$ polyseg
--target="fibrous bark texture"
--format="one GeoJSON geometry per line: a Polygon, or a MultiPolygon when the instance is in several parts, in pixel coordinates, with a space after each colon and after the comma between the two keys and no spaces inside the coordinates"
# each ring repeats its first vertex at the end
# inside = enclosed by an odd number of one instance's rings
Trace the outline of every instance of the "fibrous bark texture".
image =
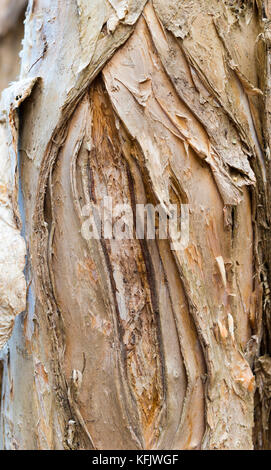
{"type": "MultiPolygon", "coordinates": [[[[270,449],[270,385],[271,381],[270,320],[270,72],[271,4],[263,1],[171,0],[29,0],[26,15],[20,78],[2,94],[0,121],[0,236],[0,348],[6,344],[1,354],[0,372],[1,406],[0,444],[4,449],[270,449]],[[84,207],[102,206],[105,196],[115,205],[126,204],[135,220],[138,205],[159,205],[167,215],[172,204],[189,207],[189,240],[187,246],[179,250],[172,238],[138,239],[135,233],[120,240],[104,236],[86,239],[83,228],[88,223],[84,207]],[[21,311],[8,344],[15,318],[21,311]]],[[[118,214],[113,215],[113,225],[120,223],[118,214]]]]}

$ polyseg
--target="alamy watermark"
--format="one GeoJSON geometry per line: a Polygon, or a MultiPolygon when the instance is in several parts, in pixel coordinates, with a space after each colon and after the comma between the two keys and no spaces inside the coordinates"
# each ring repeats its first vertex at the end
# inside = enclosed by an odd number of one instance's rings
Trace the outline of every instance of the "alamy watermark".
{"type": "Polygon", "coordinates": [[[155,206],[151,204],[136,204],[135,210],[128,204],[119,204],[113,205],[113,201],[111,197],[104,197],[102,203],[98,205],[93,203],[89,203],[82,208],[82,215],[85,219],[82,224],[81,231],[83,237],[87,240],[105,238],[103,239],[114,240],[144,239],[151,240],[158,239],[162,240],[169,239],[171,250],[177,251],[185,249],[189,243],[189,204],[170,204],[166,206],[159,204],[155,206]]]}

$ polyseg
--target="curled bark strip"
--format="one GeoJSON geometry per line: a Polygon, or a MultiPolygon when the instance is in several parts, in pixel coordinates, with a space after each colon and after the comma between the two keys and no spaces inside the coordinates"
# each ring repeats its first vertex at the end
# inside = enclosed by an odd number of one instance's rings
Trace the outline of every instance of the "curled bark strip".
{"type": "Polygon", "coordinates": [[[0,350],[6,344],[12,333],[15,316],[25,310],[26,302],[26,284],[23,272],[25,263],[26,249],[24,240],[20,234],[20,218],[18,206],[17,154],[19,122],[17,114],[17,110],[22,102],[30,95],[31,91],[37,80],[35,79],[29,79],[14,84],[3,92],[0,108],[0,216],[0,262],[1,266],[0,273],[0,350]]]}

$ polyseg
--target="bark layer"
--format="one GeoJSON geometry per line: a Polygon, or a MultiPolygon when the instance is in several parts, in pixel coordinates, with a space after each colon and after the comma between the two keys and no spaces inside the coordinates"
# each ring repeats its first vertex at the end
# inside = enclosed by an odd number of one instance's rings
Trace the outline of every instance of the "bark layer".
{"type": "MultiPolygon", "coordinates": [[[[7,99],[2,102],[4,131],[14,137],[0,154],[4,164],[13,159],[10,216],[13,224],[21,218],[28,255],[23,282],[28,284],[27,303],[10,309],[11,319],[25,308],[25,313],[17,318],[13,335],[2,354],[1,446],[5,448],[72,449],[252,449],[269,447],[270,327],[269,317],[270,215],[269,183],[270,179],[269,119],[270,79],[269,54],[270,28],[268,3],[257,1],[130,1],[37,1],[28,3],[20,80],[5,92],[7,99]],[[136,204],[160,204],[167,213],[171,204],[189,204],[189,245],[183,250],[174,249],[174,240],[102,239],[86,241],[82,233],[86,218],[83,208],[91,203],[101,204],[105,196],[112,198],[113,204],[128,204],[136,215],[136,204]],[[21,187],[23,204],[17,204],[21,187]]],[[[24,246],[13,264],[22,276],[24,246]]],[[[4,328],[3,297],[1,292],[0,328],[4,328]]],[[[24,289],[21,285],[18,298],[24,299],[24,289]]]]}

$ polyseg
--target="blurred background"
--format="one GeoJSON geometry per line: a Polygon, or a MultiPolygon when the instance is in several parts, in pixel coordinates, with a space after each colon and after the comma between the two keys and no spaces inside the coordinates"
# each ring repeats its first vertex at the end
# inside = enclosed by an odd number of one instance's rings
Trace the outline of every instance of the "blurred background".
{"type": "Polygon", "coordinates": [[[10,82],[16,80],[19,74],[20,68],[20,62],[19,53],[22,47],[21,43],[23,38],[25,10],[27,5],[27,0],[0,0],[0,94],[3,89],[7,87],[10,82]]]}

